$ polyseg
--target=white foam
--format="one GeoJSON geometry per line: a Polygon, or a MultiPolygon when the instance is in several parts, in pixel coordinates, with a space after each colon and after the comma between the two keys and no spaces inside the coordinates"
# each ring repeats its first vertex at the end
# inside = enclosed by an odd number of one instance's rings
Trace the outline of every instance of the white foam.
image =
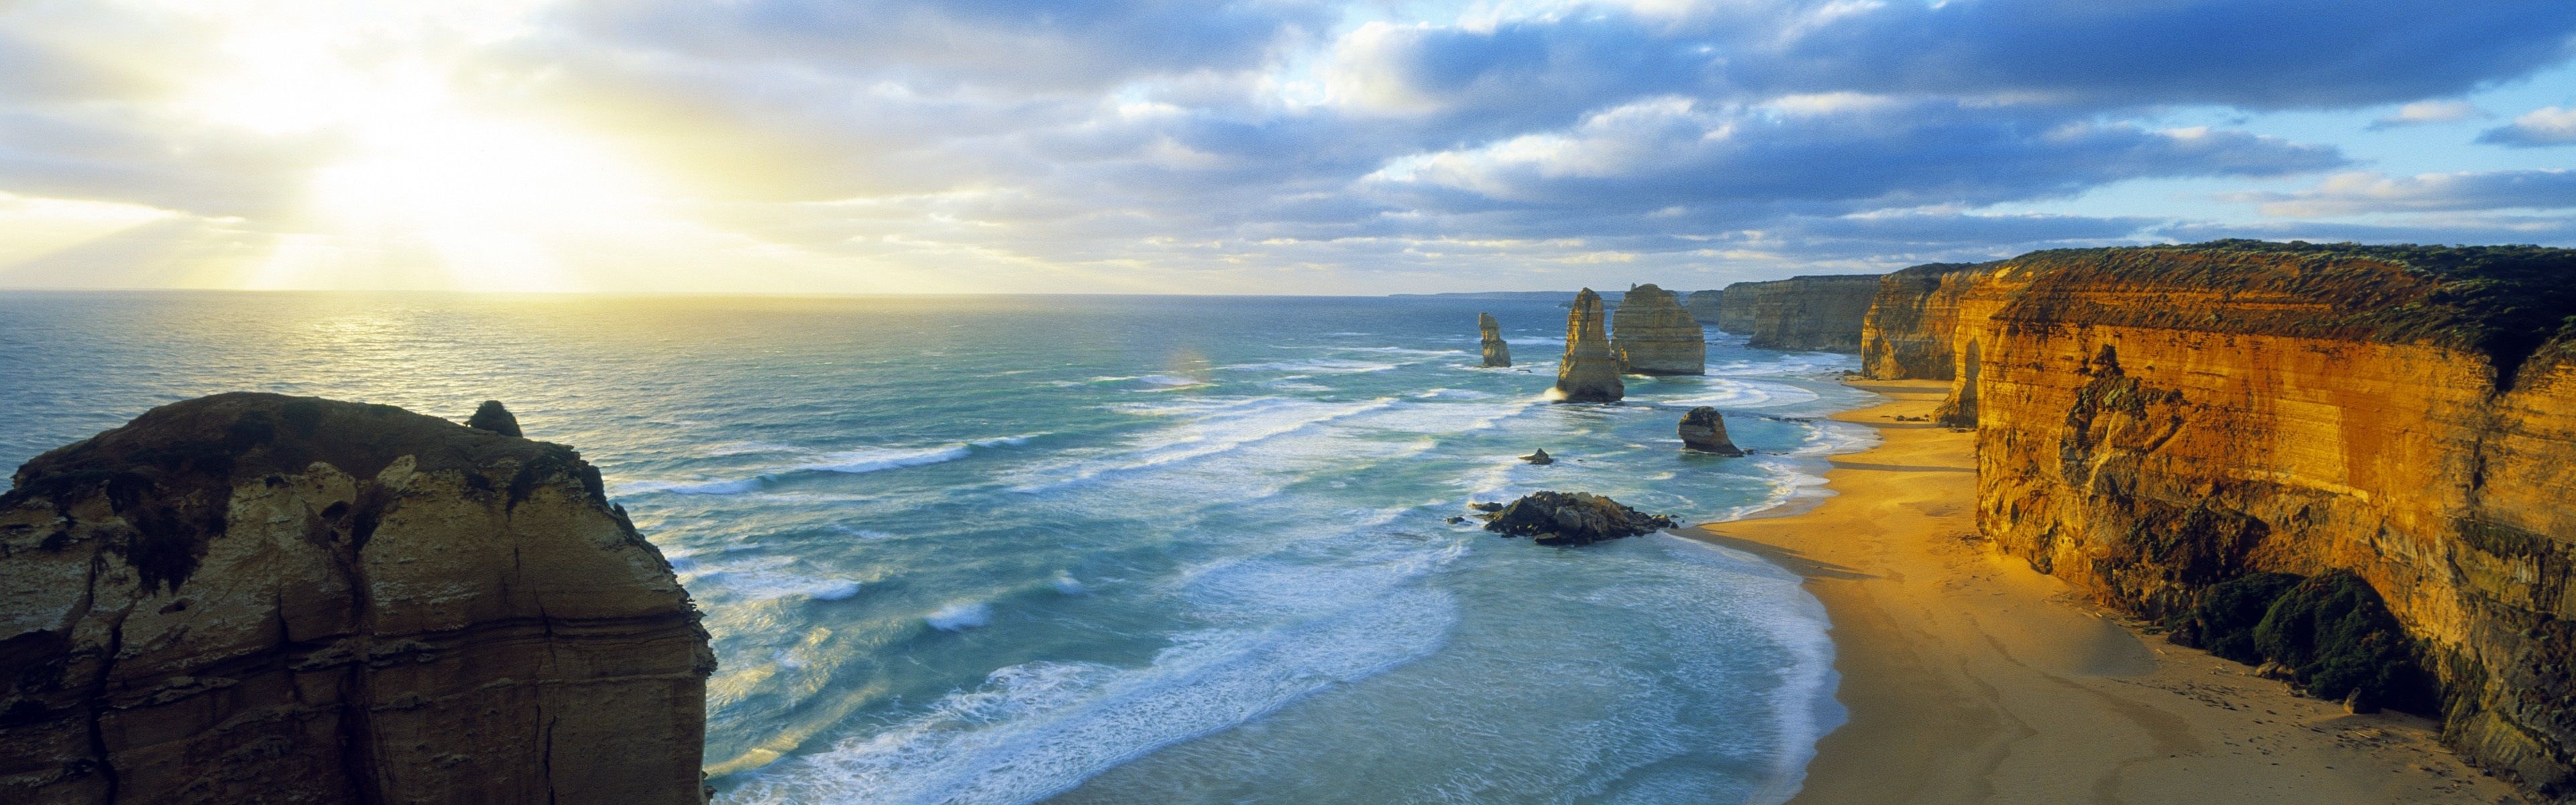
{"type": "Polygon", "coordinates": [[[1029,493],[1043,492],[1105,476],[1180,463],[1217,455],[1343,418],[1388,407],[1396,403],[1391,397],[1345,404],[1276,397],[1199,401],[1158,405],[1117,406],[1116,410],[1148,415],[1182,417],[1181,423],[1135,439],[1125,448],[1095,459],[1044,471],[1013,487],[1013,491],[1029,493]]]}
{"type": "Polygon", "coordinates": [[[945,447],[910,449],[863,449],[822,454],[815,461],[796,466],[791,469],[856,474],[946,462],[963,458],[971,453],[968,445],[955,445],[945,447]]]}
{"type": "Polygon", "coordinates": [[[809,454],[804,461],[770,468],[748,478],[706,478],[690,481],[637,481],[618,485],[613,491],[619,494],[665,493],[691,495],[732,495],[758,491],[768,482],[795,472],[827,472],[847,474],[861,474],[948,462],[968,457],[974,449],[1022,445],[1047,433],[1041,432],[937,446],[904,448],[869,448],[809,454]]]}
{"type": "Polygon", "coordinates": [[[1673,407],[1692,407],[1707,406],[1737,409],[1778,407],[1817,401],[1821,396],[1814,391],[1782,383],[1718,378],[1710,378],[1690,396],[1656,401],[1658,405],[1673,407]]]}
{"type": "Polygon", "coordinates": [[[980,602],[952,602],[925,616],[925,621],[934,628],[952,632],[989,625],[992,618],[991,604],[980,602]]]}
{"type": "Polygon", "coordinates": [[[657,492],[688,495],[727,495],[753,491],[760,487],[761,479],[715,479],[681,482],[643,481],[620,484],[612,490],[617,494],[641,494],[657,492]]]}
{"type": "Polygon", "coordinates": [[[1276,371],[1309,372],[1319,374],[1355,374],[1381,372],[1398,368],[1401,364],[1325,358],[1317,359],[1233,365],[1218,367],[1222,370],[1237,371],[1276,371]]]}
{"type": "Polygon", "coordinates": [[[730,564],[701,570],[683,579],[694,592],[720,593],[746,600],[771,600],[794,597],[822,600],[843,600],[856,596],[862,583],[852,579],[809,575],[792,572],[798,561],[791,557],[763,557],[746,560],[728,560],[730,564]]]}
{"type": "Polygon", "coordinates": [[[1081,595],[1087,593],[1087,588],[1078,580],[1071,576],[1069,572],[1059,572],[1050,581],[1052,587],[1060,593],[1066,595],[1081,595]]]}

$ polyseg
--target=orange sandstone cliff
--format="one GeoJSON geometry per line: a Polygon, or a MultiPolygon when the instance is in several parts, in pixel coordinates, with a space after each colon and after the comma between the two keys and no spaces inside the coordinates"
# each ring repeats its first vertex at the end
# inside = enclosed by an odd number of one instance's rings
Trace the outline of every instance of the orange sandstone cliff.
{"type": "Polygon", "coordinates": [[[1956,328],[1959,303],[1991,264],[1936,263],[1911,267],[1883,276],[1861,329],[1861,353],[1865,375],[1882,380],[1919,379],[1952,380],[1955,360],[1950,339],[1956,328]]]}
{"type": "Polygon", "coordinates": [[[603,496],[600,475],[569,449],[385,407],[263,394],[226,394],[158,407],[126,425],[29,461],[0,502],[0,801],[39,803],[700,803],[704,681],[715,665],[697,612],[666,561],[603,496]]]}
{"type": "Polygon", "coordinates": [[[1720,295],[1719,329],[1724,332],[1749,335],[1748,346],[1767,349],[1859,352],[1864,321],[1880,288],[1881,275],[1798,276],[1787,280],[1736,283],[1726,287],[1720,295]]]}
{"type": "Polygon", "coordinates": [[[1996,547],[2132,613],[2167,618],[2199,611],[2212,589],[2270,571],[2364,582],[2403,629],[2405,645],[2374,648],[2414,654],[2434,681],[2446,739],[2471,759],[2551,794],[2566,794],[2576,776],[2576,629],[2576,419],[2576,250],[2525,248],[2364,247],[2225,241],[2203,245],[2036,252],[1977,271],[1945,273],[1914,310],[1882,312],[1880,336],[1889,346],[1872,370],[1911,378],[1924,370],[1901,343],[1938,341],[1930,333],[1887,333],[1899,319],[1936,329],[1954,303],[1952,423],[1978,427],[1980,530],[1996,547]]]}

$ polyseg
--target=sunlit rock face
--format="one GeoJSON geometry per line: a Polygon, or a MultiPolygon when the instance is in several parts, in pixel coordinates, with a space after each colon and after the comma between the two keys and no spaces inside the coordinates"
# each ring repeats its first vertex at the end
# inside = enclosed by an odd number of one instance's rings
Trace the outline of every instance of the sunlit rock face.
{"type": "Polygon", "coordinates": [[[1748,346],[1767,349],[1859,352],[1864,321],[1878,292],[1881,275],[1802,276],[1778,281],[1730,284],[1722,293],[1720,327],[1726,332],[1749,335],[1748,346]]]}
{"type": "Polygon", "coordinates": [[[1616,402],[1624,396],[1624,385],[1621,376],[1622,367],[1607,338],[1605,316],[1600,296],[1588,287],[1578,293],[1569,312],[1566,350],[1561,362],[1558,380],[1554,388],[1559,402],[1616,402]]]}
{"type": "Polygon", "coordinates": [[[1882,380],[1917,379],[1952,380],[1956,361],[1950,338],[1956,328],[1959,303],[1991,264],[1949,264],[1916,265],[1884,276],[1863,324],[1861,353],[1865,375],[1882,380]]]}
{"type": "Polygon", "coordinates": [[[1632,286],[1612,315],[1615,352],[1624,360],[1630,372],[1649,375],[1700,375],[1706,372],[1705,334],[1701,327],[1680,305],[1676,295],[1651,284],[1632,286]]]}
{"type": "Polygon", "coordinates": [[[0,724],[0,802],[700,803],[705,679],[715,666],[698,614],[665,560],[603,496],[600,476],[571,449],[462,426],[393,408],[263,394],[225,394],[160,407],[121,427],[29,461],[0,502],[0,724]]]}
{"type": "Polygon", "coordinates": [[[2565,790],[2576,734],[2576,596],[2567,595],[2576,564],[2576,398],[2575,251],[2528,248],[2456,249],[2223,242],[2199,246],[2041,252],[1999,264],[1959,299],[1955,334],[1957,422],[1978,426],[1980,531],[1999,548],[2133,613],[2157,617],[2189,606],[2211,585],[2259,570],[2314,576],[2339,569],[2358,574],[2427,649],[2427,663],[2445,689],[2445,737],[2468,757],[2545,789],[2565,790]]]}
{"type": "Polygon", "coordinates": [[[1512,366],[1508,344],[1500,333],[1498,321],[1488,313],[1479,313],[1478,318],[1482,351],[1483,367],[1507,367],[1512,366]]]}

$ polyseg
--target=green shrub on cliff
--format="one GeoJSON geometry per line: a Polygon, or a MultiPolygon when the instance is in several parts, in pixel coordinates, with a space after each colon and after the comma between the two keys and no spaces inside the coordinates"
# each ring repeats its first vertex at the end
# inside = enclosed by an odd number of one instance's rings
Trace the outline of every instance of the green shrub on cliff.
{"type": "Polygon", "coordinates": [[[2253,643],[2262,656],[2287,666],[2313,695],[2332,700],[2342,699],[2357,690],[2363,700],[2382,706],[2422,713],[2433,712],[2438,700],[2432,682],[2419,661],[2413,641],[2407,637],[2376,591],[2354,573],[2338,570],[2293,584],[2274,601],[2253,631],[2253,643]]]}

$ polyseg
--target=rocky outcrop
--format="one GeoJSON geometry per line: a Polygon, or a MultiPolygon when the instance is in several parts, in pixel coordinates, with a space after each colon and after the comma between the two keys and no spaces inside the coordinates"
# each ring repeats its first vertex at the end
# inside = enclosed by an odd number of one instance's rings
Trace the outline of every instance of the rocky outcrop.
{"type": "Polygon", "coordinates": [[[1686,449],[1726,456],[1740,456],[1744,453],[1732,443],[1727,434],[1720,411],[1712,407],[1702,406],[1690,410],[1683,416],[1678,427],[1678,433],[1686,449]]]}
{"type": "Polygon", "coordinates": [[[1857,352],[1860,348],[1862,327],[1879,288],[1880,275],[1800,276],[1780,281],[1735,283],[1726,287],[1721,297],[1720,330],[1750,336],[1748,346],[1767,349],[1857,352]]]}
{"type": "MultiPolygon", "coordinates": [[[[2212,590],[2263,571],[2313,579],[2357,578],[2338,593],[2363,611],[2383,599],[2386,611],[2421,648],[2417,659],[2438,684],[2446,739],[2472,759],[2558,795],[2576,783],[2576,251],[2532,248],[2359,247],[2247,242],[2034,253],[1999,264],[1959,300],[1953,415],[1979,427],[1979,529],[1996,547],[2059,576],[2107,603],[2145,616],[2209,618],[2212,590]]],[[[2271,621],[2283,616],[2257,607],[2233,617],[2271,621]]],[[[2269,657],[2299,676],[2300,658],[2269,657]]]]}
{"type": "Polygon", "coordinates": [[[705,679],[715,665],[698,614],[665,560],[603,496],[600,475],[568,448],[465,427],[389,407],[263,394],[225,394],[156,408],[124,426],[28,461],[0,501],[0,801],[56,803],[700,803],[705,679]]]}
{"type": "Polygon", "coordinates": [[[1498,321],[1488,313],[1479,313],[1478,318],[1484,367],[1508,367],[1512,366],[1508,343],[1501,335],[1498,321]]]}
{"type": "Polygon", "coordinates": [[[1869,378],[1886,380],[1913,379],[1953,380],[1956,360],[1951,343],[1960,302],[1990,264],[1935,263],[1911,267],[1884,276],[1861,329],[1863,371],[1869,378]]]}
{"type": "Polygon", "coordinates": [[[1711,324],[1717,321],[1721,315],[1722,305],[1722,290],[1702,290],[1690,293],[1682,303],[1685,310],[1700,324],[1711,324]]]}
{"type": "Polygon", "coordinates": [[[1521,497],[1490,517],[1484,529],[1510,536],[1532,536],[1540,545],[1578,545],[1649,533],[1675,526],[1675,521],[1665,516],[1644,514],[1608,498],[1587,493],[1568,493],[1542,491],[1521,497]]]}
{"type": "Polygon", "coordinates": [[[1606,323],[1600,296],[1586,287],[1577,294],[1568,314],[1567,344],[1553,395],[1558,402],[1616,402],[1624,396],[1624,385],[1621,378],[1622,366],[1612,350],[1606,334],[1606,323]]]}
{"type": "Polygon", "coordinates": [[[505,436],[520,437],[524,435],[515,416],[499,400],[486,400],[466,423],[468,427],[497,433],[505,436]]]}
{"type": "Polygon", "coordinates": [[[1697,322],[1683,309],[1675,295],[1652,284],[1631,286],[1612,316],[1613,347],[1630,372],[1648,375],[1701,375],[1706,373],[1706,334],[1697,322]]]}
{"type": "Polygon", "coordinates": [[[1536,449],[1533,453],[1520,457],[1524,462],[1535,465],[1546,465],[1555,463],[1555,459],[1543,449],[1536,449]]]}

